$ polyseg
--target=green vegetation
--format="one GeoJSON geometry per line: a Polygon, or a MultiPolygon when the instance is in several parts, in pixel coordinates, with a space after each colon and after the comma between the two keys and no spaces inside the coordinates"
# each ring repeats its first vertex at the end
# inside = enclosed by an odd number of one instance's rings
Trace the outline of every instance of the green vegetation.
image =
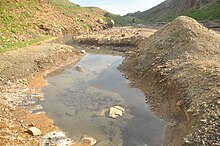
{"type": "Polygon", "coordinates": [[[31,24],[26,21],[27,18],[31,18],[32,15],[36,9],[37,5],[37,4],[34,0],[26,2],[22,1],[18,3],[13,2],[15,1],[10,1],[0,0],[0,29],[1,33],[5,33],[7,34],[11,33],[18,34],[22,34],[28,31],[28,30],[31,26],[31,24]],[[25,22],[27,23],[24,23],[25,22]]]}
{"type": "Polygon", "coordinates": [[[36,1],[34,0],[17,2],[11,1],[0,0],[0,49],[0,53],[2,53],[6,51],[15,49],[30,45],[37,42],[48,38],[48,36],[43,36],[36,32],[36,33],[32,32],[31,29],[33,29],[33,22],[32,24],[33,17],[32,17],[35,12],[37,8],[40,4],[36,1]],[[28,39],[23,39],[26,38],[28,39]]]}
{"type": "MultiPolygon", "coordinates": [[[[17,1],[13,0],[0,0],[0,51],[1,53],[6,51],[15,49],[23,47],[49,38],[49,36],[42,35],[42,31],[39,30],[41,25],[42,27],[46,22],[49,27],[53,25],[54,21],[50,21],[44,20],[36,15],[36,12],[41,13],[45,13],[45,6],[53,6],[52,11],[54,10],[61,13],[65,15],[68,21],[66,23],[74,21],[77,16],[81,19],[89,14],[93,17],[100,18],[104,18],[104,11],[100,9],[92,7],[84,8],[72,3],[67,0],[50,0],[42,2],[38,0],[21,0],[17,1]],[[98,10],[98,12],[95,11],[98,10]]],[[[83,21],[78,24],[85,29],[91,29],[89,22],[83,21]]]]}
{"type": "Polygon", "coordinates": [[[92,14],[92,15],[97,17],[98,18],[104,18],[103,14],[105,11],[101,9],[94,7],[82,7],[79,5],[73,3],[68,0],[48,0],[49,3],[58,9],[59,9],[65,13],[66,15],[70,16],[74,15],[79,12],[83,14],[92,14]]]}
{"type": "Polygon", "coordinates": [[[23,41],[11,42],[6,39],[8,38],[0,37],[0,54],[10,50],[14,50],[18,48],[21,48],[34,44],[47,39],[52,38],[49,36],[41,35],[43,36],[39,36],[31,40],[25,40],[23,41]]]}
{"type": "Polygon", "coordinates": [[[113,19],[115,21],[116,25],[124,26],[125,25],[129,25],[133,23],[133,21],[136,23],[143,23],[145,22],[141,19],[130,16],[123,16],[117,15],[110,13],[106,13],[105,16],[106,17],[109,19],[113,19]]]}
{"type": "MultiPolygon", "coordinates": [[[[49,0],[42,2],[38,0],[21,0],[17,1],[13,0],[0,0],[0,53],[10,50],[12,50],[30,45],[39,41],[50,38],[50,36],[41,35],[44,28],[44,24],[47,23],[45,28],[46,30],[48,25],[49,27],[53,25],[54,21],[48,21],[38,17],[41,13],[45,13],[45,5],[51,11],[57,11],[66,16],[72,20],[65,22],[70,23],[74,21],[78,21],[78,25],[85,29],[92,29],[90,22],[92,20],[101,18],[105,20],[110,19],[114,19],[118,25],[126,25],[132,23],[133,17],[124,17],[117,15],[111,14],[99,8],[93,7],[80,7],[80,6],[70,2],[69,0],[49,0]],[[40,14],[36,15],[37,11],[40,14]],[[91,20],[87,21],[87,18],[91,20]],[[42,31],[38,30],[42,28],[42,31]],[[52,8],[49,7],[52,6],[52,8]]],[[[139,22],[139,19],[134,19],[139,22]]],[[[53,16],[54,14],[50,15],[53,16]]]]}
{"type": "MultiPolygon", "coordinates": [[[[162,4],[159,6],[164,7],[164,13],[158,12],[159,11],[158,7],[152,9],[148,11],[131,13],[125,16],[131,16],[136,17],[142,19],[139,21],[145,23],[143,24],[160,23],[164,24],[173,20],[177,17],[183,15],[191,17],[199,21],[212,21],[219,20],[220,18],[220,2],[219,0],[215,0],[212,4],[210,1],[210,3],[203,6],[199,9],[197,9],[194,7],[191,8],[193,9],[189,9],[184,11],[176,11],[177,7],[169,8],[165,8],[167,7],[162,4]]],[[[180,1],[181,0],[175,1],[173,0],[173,2],[175,2],[179,3],[180,1]]]]}
{"type": "Polygon", "coordinates": [[[49,3],[55,7],[63,11],[64,12],[66,12],[64,13],[68,15],[72,14],[77,11],[84,11],[84,9],[78,5],[75,4],[70,2],[71,1],[65,0],[48,0],[49,3]]]}
{"type": "Polygon", "coordinates": [[[159,20],[165,22],[169,22],[176,18],[177,17],[181,15],[183,15],[188,16],[200,21],[215,20],[219,20],[220,18],[220,2],[219,2],[214,5],[206,7],[199,9],[186,11],[179,14],[171,13],[159,20]]]}
{"type": "Polygon", "coordinates": [[[219,20],[220,18],[220,2],[216,3],[218,4],[208,7],[206,7],[202,9],[194,10],[187,12],[183,13],[184,15],[189,16],[196,19],[197,20],[219,20]]]}

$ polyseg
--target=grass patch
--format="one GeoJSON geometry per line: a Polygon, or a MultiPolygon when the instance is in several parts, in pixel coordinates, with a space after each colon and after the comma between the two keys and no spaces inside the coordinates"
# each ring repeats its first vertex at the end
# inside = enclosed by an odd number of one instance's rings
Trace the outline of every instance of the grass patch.
{"type": "Polygon", "coordinates": [[[186,11],[179,14],[174,13],[176,12],[171,13],[164,17],[157,19],[158,18],[154,18],[153,17],[154,21],[159,22],[169,22],[173,20],[177,17],[182,15],[191,17],[197,20],[198,21],[204,21],[219,20],[220,18],[220,2],[217,2],[215,5],[209,6],[199,9],[186,11]]]}
{"type": "Polygon", "coordinates": [[[124,26],[125,25],[129,25],[133,24],[133,21],[138,24],[139,23],[144,23],[144,20],[134,17],[130,16],[123,16],[117,15],[110,13],[106,13],[105,16],[106,17],[109,19],[113,19],[115,21],[116,25],[124,26]]]}
{"type": "Polygon", "coordinates": [[[187,12],[183,13],[184,15],[189,16],[197,20],[216,20],[220,19],[220,2],[216,3],[218,4],[212,6],[203,8],[198,10],[194,10],[187,12]]]}
{"type": "Polygon", "coordinates": [[[72,11],[75,10],[83,10],[83,8],[76,4],[69,2],[71,1],[65,0],[48,0],[49,3],[57,8],[61,9],[65,11],[67,10],[67,9],[72,11]]]}
{"type": "Polygon", "coordinates": [[[9,42],[8,43],[7,38],[2,38],[1,36],[0,45],[0,53],[5,53],[3,52],[14,50],[20,48],[21,48],[37,43],[41,41],[47,40],[47,39],[51,38],[51,36],[41,35],[43,36],[39,36],[31,40],[20,41],[16,42],[9,42]]]}

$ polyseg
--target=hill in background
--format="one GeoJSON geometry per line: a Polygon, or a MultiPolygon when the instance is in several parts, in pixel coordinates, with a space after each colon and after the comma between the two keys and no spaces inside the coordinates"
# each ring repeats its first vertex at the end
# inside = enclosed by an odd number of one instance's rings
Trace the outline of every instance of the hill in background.
{"type": "Polygon", "coordinates": [[[165,23],[168,22],[181,15],[189,16],[197,20],[204,21],[215,20],[219,20],[220,18],[220,1],[218,0],[166,0],[160,4],[146,11],[127,14],[125,17],[129,17],[127,16],[134,17],[140,19],[146,23],[159,22],[165,23]]]}
{"type": "Polygon", "coordinates": [[[101,9],[94,7],[81,7],[66,0],[0,0],[0,52],[3,52],[7,50],[22,47],[45,39],[49,36],[56,36],[68,33],[69,34],[77,34],[92,30],[96,30],[103,29],[103,27],[106,23],[107,19],[111,19],[104,16],[107,12],[101,9]]]}

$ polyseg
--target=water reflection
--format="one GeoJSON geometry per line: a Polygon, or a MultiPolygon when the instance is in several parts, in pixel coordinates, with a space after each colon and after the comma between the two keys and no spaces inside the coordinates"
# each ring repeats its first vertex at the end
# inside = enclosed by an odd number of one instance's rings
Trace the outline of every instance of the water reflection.
{"type": "Polygon", "coordinates": [[[145,103],[144,95],[137,89],[129,87],[129,81],[125,79],[117,69],[117,66],[122,62],[123,58],[119,56],[89,54],[75,65],[70,66],[69,68],[48,77],[49,86],[43,88],[43,92],[45,93],[45,100],[41,104],[48,115],[50,117],[54,119],[56,125],[65,131],[72,138],[77,141],[84,135],[90,135],[98,140],[97,146],[140,146],[142,145],[157,146],[161,144],[164,131],[164,123],[152,114],[145,103]],[[119,105],[125,108],[125,116],[114,119],[108,117],[108,109],[115,105],[119,105]],[[74,69],[76,65],[80,65],[84,68],[83,72],[78,72],[74,69]]]}

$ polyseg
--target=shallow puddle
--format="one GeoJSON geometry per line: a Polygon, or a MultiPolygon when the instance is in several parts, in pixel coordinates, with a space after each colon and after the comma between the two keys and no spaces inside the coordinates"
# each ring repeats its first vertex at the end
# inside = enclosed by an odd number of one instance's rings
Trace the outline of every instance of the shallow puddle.
{"type": "Polygon", "coordinates": [[[76,64],[72,65],[65,69],[52,74],[47,78],[49,85],[42,89],[45,95],[45,100],[40,103],[47,114],[50,118],[54,119],[55,124],[63,130],[70,137],[75,141],[79,141],[85,135],[93,137],[97,140],[97,146],[157,146],[161,145],[165,127],[164,122],[157,118],[149,109],[145,102],[145,98],[142,92],[135,88],[131,88],[129,85],[129,81],[123,77],[121,73],[117,70],[117,66],[122,62],[123,58],[119,56],[88,54],[76,64]],[[116,105],[121,106],[126,110],[122,117],[118,117],[114,119],[109,117],[109,108],[116,105]],[[82,72],[75,71],[75,67],[80,64],[83,68],[82,72]]]}

